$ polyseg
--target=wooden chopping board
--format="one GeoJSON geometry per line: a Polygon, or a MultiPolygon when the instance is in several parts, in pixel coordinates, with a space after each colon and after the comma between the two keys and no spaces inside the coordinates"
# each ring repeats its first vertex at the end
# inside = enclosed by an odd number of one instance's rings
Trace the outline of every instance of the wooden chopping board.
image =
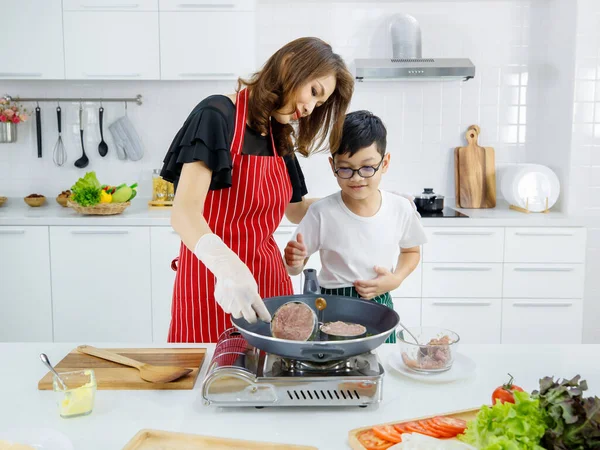
{"type": "Polygon", "coordinates": [[[141,430],[122,450],[161,450],[165,449],[174,450],[195,450],[199,449],[210,450],[318,450],[317,447],[286,444],[271,443],[251,441],[205,436],[187,434],[153,430],[141,430]]]}
{"type": "Polygon", "coordinates": [[[467,130],[466,137],[468,143],[467,147],[457,147],[454,152],[455,168],[455,188],[456,206],[463,208],[495,208],[496,202],[495,150],[491,147],[481,147],[478,143],[480,129],[477,125],[473,125],[467,130]]]}
{"type": "Polygon", "coordinates": [[[405,423],[427,419],[439,416],[461,419],[467,421],[473,420],[476,416],[480,409],[481,408],[471,408],[473,409],[462,410],[444,414],[439,414],[392,422],[368,426],[354,429],[349,432],[348,439],[348,443],[353,450],[367,450],[366,447],[361,444],[357,436],[362,432],[369,430],[374,426],[383,425],[389,425],[405,423]]]}
{"type": "MultiPolygon", "coordinates": [[[[97,389],[102,390],[182,390],[193,389],[206,353],[206,348],[134,348],[130,349],[106,349],[144,363],[161,366],[179,366],[192,369],[191,373],[175,381],[168,383],[151,383],[144,380],[140,377],[138,369],[132,368],[82,353],[74,349],[54,367],[59,372],[63,372],[86,369],[94,369],[97,381],[97,389]]],[[[49,371],[38,383],[38,390],[52,390],[52,375],[49,371]]]]}

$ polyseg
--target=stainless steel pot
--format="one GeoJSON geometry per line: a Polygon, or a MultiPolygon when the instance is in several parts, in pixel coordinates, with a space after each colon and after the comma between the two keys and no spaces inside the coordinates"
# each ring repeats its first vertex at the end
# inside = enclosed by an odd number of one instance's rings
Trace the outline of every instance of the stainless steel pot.
{"type": "Polygon", "coordinates": [[[366,337],[337,341],[326,341],[327,337],[323,336],[319,333],[315,341],[294,341],[272,338],[270,324],[260,321],[254,324],[250,324],[243,318],[238,319],[232,318],[232,322],[249,343],[259,349],[288,359],[318,362],[341,360],[373,350],[382,345],[399,324],[399,315],[392,309],[372,301],[349,297],[328,295],[321,295],[314,269],[308,269],[304,271],[306,278],[303,295],[297,295],[266,298],[264,302],[271,315],[282,305],[290,301],[299,301],[305,303],[316,312],[320,323],[340,321],[360,324],[368,328],[366,337]],[[324,299],[327,305],[322,311],[317,308],[316,302],[319,298],[324,299]]]}
{"type": "Polygon", "coordinates": [[[418,212],[439,212],[443,210],[444,206],[444,196],[435,194],[432,188],[424,188],[424,192],[414,197],[414,202],[417,208],[418,212]]]}

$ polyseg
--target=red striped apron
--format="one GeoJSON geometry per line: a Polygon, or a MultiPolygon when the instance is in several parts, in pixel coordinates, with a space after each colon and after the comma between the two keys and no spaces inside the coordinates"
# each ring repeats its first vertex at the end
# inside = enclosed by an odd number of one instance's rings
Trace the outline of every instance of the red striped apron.
{"type": "MultiPolygon", "coordinates": [[[[280,251],[273,237],[273,233],[279,225],[292,195],[292,188],[284,159],[278,156],[271,133],[271,142],[275,156],[255,156],[242,154],[247,110],[248,93],[245,88],[237,94],[235,128],[231,149],[232,167],[232,187],[225,189],[209,191],[206,198],[203,214],[211,230],[222,239],[227,246],[232,249],[249,268],[256,280],[261,298],[293,294],[291,280],[286,271],[280,251]]],[[[229,315],[223,312],[214,299],[215,277],[182,242],[180,249],[178,268],[173,262],[173,266],[177,271],[174,286],[171,323],[168,338],[168,342],[216,342],[221,333],[232,326],[229,315]]]]}

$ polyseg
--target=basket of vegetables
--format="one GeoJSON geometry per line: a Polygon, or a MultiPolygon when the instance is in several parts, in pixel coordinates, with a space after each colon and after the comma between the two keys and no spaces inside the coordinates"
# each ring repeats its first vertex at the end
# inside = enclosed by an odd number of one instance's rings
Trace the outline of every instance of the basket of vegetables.
{"type": "Polygon", "coordinates": [[[137,194],[137,183],[130,185],[122,184],[118,186],[103,185],[97,180],[95,172],[88,172],[71,187],[72,194],[68,201],[67,205],[79,213],[85,215],[113,215],[122,213],[129,206],[131,201],[137,194]]]}

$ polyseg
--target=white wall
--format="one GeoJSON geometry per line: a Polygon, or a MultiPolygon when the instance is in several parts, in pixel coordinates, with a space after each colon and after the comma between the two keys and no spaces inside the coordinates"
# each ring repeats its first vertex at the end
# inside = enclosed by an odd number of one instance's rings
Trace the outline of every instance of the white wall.
{"type": "Polygon", "coordinates": [[[586,216],[588,225],[587,257],[584,316],[584,342],[600,342],[600,328],[599,324],[600,312],[600,269],[600,73],[599,69],[600,45],[600,3],[595,0],[579,0],[577,14],[576,59],[575,94],[570,167],[572,183],[569,198],[569,213],[586,216]]]}
{"type": "MultiPolygon", "coordinates": [[[[423,187],[433,187],[440,193],[453,197],[453,174],[452,149],[465,143],[463,135],[470,124],[479,123],[482,129],[481,144],[495,147],[498,163],[525,162],[525,117],[528,50],[529,2],[520,0],[501,1],[337,2],[263,1],[259,3],[257,15],[258,49],[257,65],[287,41],[305,35],[319,36],[332,44],[350,65],[354,57],[379,57],[391,55],[391,45],[384,30],[388,19],[393,13],[408,12],[418,19],[422,29],[424,57],[470,57],[477,67],[476,78],[464,84],[443,82],[394,82],[357,84],[351,109],[369,109],[383,118],[389,130],[389,149],[393,156],[392,168],[384,181],[384,187],[409,192],[420,192],[423,187]]],[[[23,96],[144,96],[143,106],[130,105],[128,112],[146,147],[146,154],[140,162],[122,162],[117,160],[108,131],[109,154],[103,161],[97,153],[98,133],[96,124],[85,145],[91,160],[87,170],[96,170],[100,179],[112,183],[138,180],[143,182],[148,194],[151,170],[160,166],[171,139],[196,103],[210,93],[230,93],[235,85],[230,82],[22,82],[2,82],[0,92],[23,96]]],[[[36,157],[34,126],[33,120],[19,126],[19,143],[0,145],[0,195],[23,196],[33,192],[53,196],[70,186],[84,172],[71,166],[80,153],[77,135],[71,132],[78,105],[62,105],[69,162],[64,168],[55,168],[50,155],[56,138],[55,104],[41,104],[45,154],[41,160],[36,157]]],[[[310,195],[319,196],[330,193],[337,187],[323,155],[300,161],[305,169],[310,195]]],[[[123,104],[104,104],[107,124],[123,113],[123,104]]],[[[87,111],[96,116],[99,104],[89,104],[87,111]]]]}

